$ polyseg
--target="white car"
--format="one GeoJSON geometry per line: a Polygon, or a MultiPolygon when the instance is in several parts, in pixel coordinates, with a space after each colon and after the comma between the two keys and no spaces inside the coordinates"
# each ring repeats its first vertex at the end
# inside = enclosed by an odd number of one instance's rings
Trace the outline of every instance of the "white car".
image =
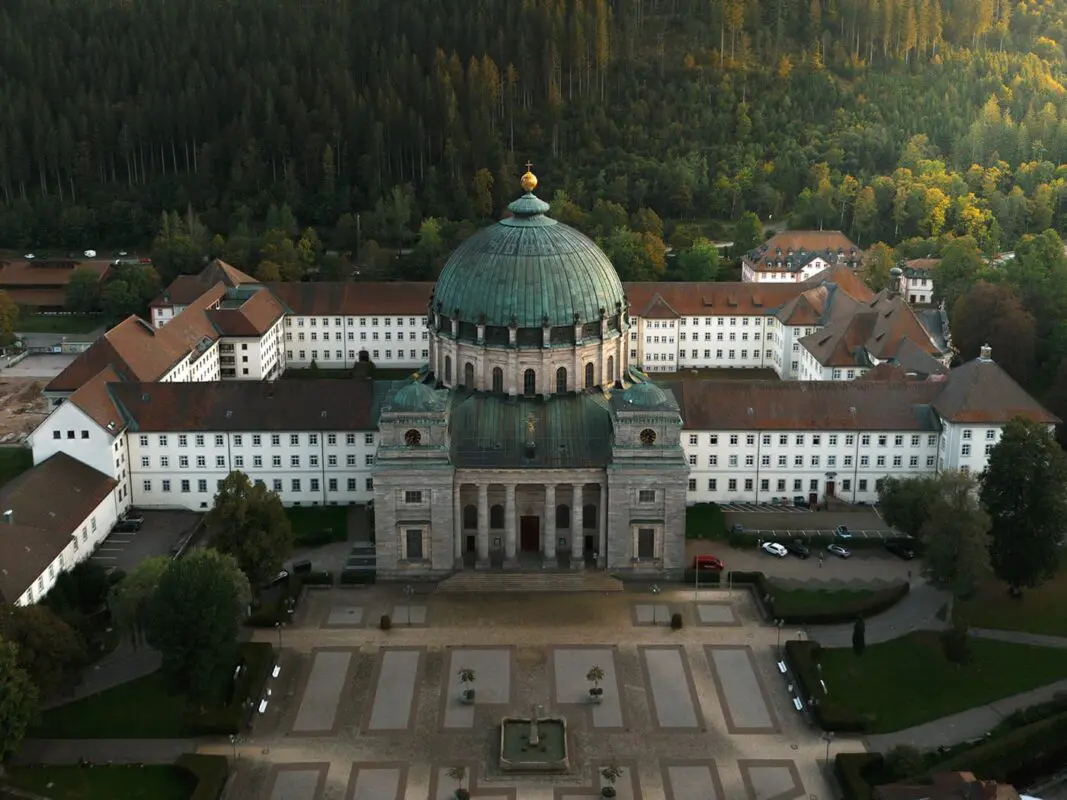
{"type": "Polygon", "coordinates": [[[766,542],[762,544],[761,549],[765,552],[776,557],[783,558],[788,556],[788,551],[782,544],[775,542],[766,542]]]}
{"type": "Polygon", "coordinates": [[[32,260],[36,257],[34,253],[28,253],[24,255],[24,258],[28,260],[32,260]]]}
{"type": "Polygon", "coordinates": [[[84,256],[88,258],[95,258],[96,254],[95,250],[90,249],[84,252],[84,256]]]}

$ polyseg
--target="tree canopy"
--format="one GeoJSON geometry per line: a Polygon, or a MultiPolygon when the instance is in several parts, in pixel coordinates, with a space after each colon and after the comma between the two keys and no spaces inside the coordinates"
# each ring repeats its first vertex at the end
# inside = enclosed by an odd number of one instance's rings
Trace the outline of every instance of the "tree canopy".
{"type": "Polygon", "coordinates": [[[977,496],[977,482],[973,475],[952,471],[939,474],[935,480],[936,490],[928,500],[927,517],[921,529],[926,571],[932,584],[951,591],[956,598],[965,598],[973,594],[982,580],[990,574],[989,532],[990,519],[979,503],[977,496]]]}
{"type": "Polygon", "coordinates": [[[151,602],[161,578],[171,563],[171,559],[165,555],[146,559],[135,567],[110,589],[107,600],[114,625],[129,636],[135,647],[143,638],[151,602]]]}
{"type": "Polygon", "coordinates": [[[206,520],[213,532],[213,546],[220,551],[233,556],[251,583],[257,587],[278,573],[284,559],[292,549],[293,541],[291,526],[279,496],[260,482],[253,483],[244,472],[233,471],[223,480],[206,520]]]}
{"type": "Polygon", "coordinates": [[[44,604],[37,604],[29,606],[0,606],[0,637],[17,647],[17,663],[29,675],[36,686],[40,697],[47,698],[72,688],[78,682],[80,670],[86,663],[85,645],[79,634],[44,604]]]}
{"type": "Polygon", "coordinates": [[[36,716],[38,695],[36,686],[25,669],[18,662],[18,648],[13,644],[0,639],[0,763],[18,751],[19,745],[36,716]]]}

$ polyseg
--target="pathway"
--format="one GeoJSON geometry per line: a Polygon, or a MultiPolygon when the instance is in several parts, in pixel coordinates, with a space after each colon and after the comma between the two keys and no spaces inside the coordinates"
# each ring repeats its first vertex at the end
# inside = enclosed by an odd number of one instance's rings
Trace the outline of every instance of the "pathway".
{"type": "Polygon", "coordinates": [[[198,744],[207,740],[182,739],[25,739],[22,744],[20,752],[13,759],[14,763],[77,764],[82,758],[97,764],[115,763],[120,764],[138,763],[155,764],[171,764],[183,753],[196,751],[198,744]]]}
{"type": "MultiPolygon", "coordinates": [[[[903,600],[888,610],[866,620],[866,644],[876,644],[900,637],[915,630],[940,630],[947,627],[947,623],[937,618],[938,611],[950,601],[950,594],[924,583],[914,582],[908,594],[903,600]]],[[[810,639],[828,647],[851,647],[853,623],[840,625],[812,626],[807,627],[807,634],[810,639]]]]}
{"type": "Polygon", "coordinates": [[[145,676],[160,669],[161,659],[159,652],[145,646],[135,650],[127,641],[123,641],[112,653],[90,667],[83,675],[82,682],[69,694],[41,705],[43,710],[66,704],[145,676]]]}

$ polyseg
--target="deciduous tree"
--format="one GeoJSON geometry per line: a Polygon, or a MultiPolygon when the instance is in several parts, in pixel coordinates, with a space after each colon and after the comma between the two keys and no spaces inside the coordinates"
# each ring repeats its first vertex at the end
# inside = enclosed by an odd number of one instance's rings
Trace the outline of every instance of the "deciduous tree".
{"type": "Polygon", "coordinates": [[[36,604],[29,606],[0,606],[0,637],[17,647],[18,665],[25,670],[37,687],[40,697],[50,697],[73,687],[86,660],[86,653],[84,643],[78,633],[46,606],[36,604]]]}
{"type": "Polygon", "coordinates": [[[1035,349],[1035,320],[1024,308],[1012,290],[1006,285],[979,281],[957,300],[951,311],[951,327],[953,342],[964,362],[979,356],[981,347],[988,344],[996,355],[998,363],[1020,384],[1027,385],[1033,376],[1035,349]]]}
{"type": "Polygon", "coordinates": [[[283,559],[289,554],[293,544],[291,525],[278,496],[261,482],[253,483],[244,472],[233,471],[224,479],[214,499],[214,504],[207,516],[207,522],[214,534],[214,545],[219,551],[233,556],[251,583],[258,586],[279,572],[283,559]]]}
{"type": "Polygon", "coordinates": [[[11,297],[6,291],[0,290],[0,345],[9,345],[14,341],[19,319],[19,309],[11,297]]]}
{"type": "Polygon", "coordinates": [[[943,247],[941,258],[933,272],[933,283],[936,296],[944,300],[948,308],[952,308],[959,297],[978,280],[985,270],[985,263],[977,243],[972,237],[964,236],[952,240],[943,247]]]}
{"type": "Polygon", "coordinates": [[[182,559],[172,561],[162,576],[150,602],[145,624],[148,644],[161,652],[163,673],[174,690],[185,691],[197,698],[204,698],[209,694],[221,671],[231,669],[235,658],[238,627],[250,599],[249,583],[234,558],[212,549],[197,549],[182,559]]]}
{"type": "Polygon", "coordinates": [[[17,647],[13,644],[0,639],[0,763],[18,751],[22,740],[36,716],[38,695],[37,688],[24,668],[19,665],[17,647]]]}
{"type": "Polygon", "coordinates": [[[875,292],[879,292],[888,287],[890,271],[896,263],[896,257],[892,248],[882,242],[877,242],[869,248],[863,260],[861,268],[861,275],[865,283],[875,292]]]}
{"type": "Polygon", "coordinates": [[[679,253],[676,257],[678,279],[686,281],[713,281],[717,279],[719,271],[719,253],[717,248],[708,238],[698,238],[689,249],[679,253]]]}
{"type": "Polygon", "coordinates": [[[147,558],[134,568],[120,581],[111,588],[108,595],[108,604],[114,625],[129,636],[135,647],[142,641],[150,603],[163,574],[171,563],[171,558],[164,556],[147,558]]]}
{"type": "Polygon", "coordinates": [[[878,487],[879,506],[882,515],[889,526],[909,536],[918,537],[929,516],[930,503],[941,487],[936,476],[919,476],[910,478],[885,478],[878,487]]]}
{"type": "Polygon", "coordinates": [[[83,267],[79,267],[72,272],[67,287],[65,297],[65,307],[70,311],[87,314],[99,311],[100,299],[100,284],[99,275],[93,270],[83,267]]]}
{"type": "Polygon", "coordinates": [[[764,241],[763,226],[758,216],[752,212],[744,212],[735,225],[732,252],[738,256],[748,252],[755,248],[764,241]]]}
{"type": "Polygon", "coordinates": [[[964,598],[972,595],[982,580],[990,574],[989,534],[990,518],[978,503],[976,479],[969,474],[950,471],[942,473],[937,477],[938,489],[929,502],[927,519],[922,528],[921,537],[925,545],[925,565],[931,583],[952,592],[955,597],[964,598]]]}
{"type": "Polygon", "coordinates": [[[1067,456],[1055,441],[1045,425],[1016,417],[1004,427],[999,442],[994,446],[981,482],[981,499],[992,521],[992,564],[997,577],[1007,583],[1012,594],[1020,595],[1023,589],[1036,587],[1054,575],[1058,566],[1059,548],[1067,521],[1067,456]]]}

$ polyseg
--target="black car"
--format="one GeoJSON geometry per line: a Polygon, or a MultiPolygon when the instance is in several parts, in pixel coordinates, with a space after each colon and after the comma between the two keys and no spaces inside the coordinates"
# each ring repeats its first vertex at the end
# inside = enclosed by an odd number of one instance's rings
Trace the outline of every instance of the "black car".
{"type": "Polygon", "coordinates": [[[800,539],[795,539],[785,544],[786,549],[791,553],[802,559],[807,559],[810,555],[810,550],[800,539]]]}
{"type": "Polygon", "coordinates": [[[893,540],[885,543],[885,549],[889,552],[904,560],[912,560],[917,556],[914,547],[907,541],[897,540],[893,540]]]}
{"type": "Polygon", "coordinates": [[[144,516],[137,512],[131,510],[126,512],[123,518],[123,521],[135,523],[139,526],[144,524],[144,516]]]}
{"type": "Polygon", "coordinates": [[[139,531],[141,527],[140,523],[130,520],[124,520],[117,523],[111,531],[115,533],[126,533],[139,531]]]}

